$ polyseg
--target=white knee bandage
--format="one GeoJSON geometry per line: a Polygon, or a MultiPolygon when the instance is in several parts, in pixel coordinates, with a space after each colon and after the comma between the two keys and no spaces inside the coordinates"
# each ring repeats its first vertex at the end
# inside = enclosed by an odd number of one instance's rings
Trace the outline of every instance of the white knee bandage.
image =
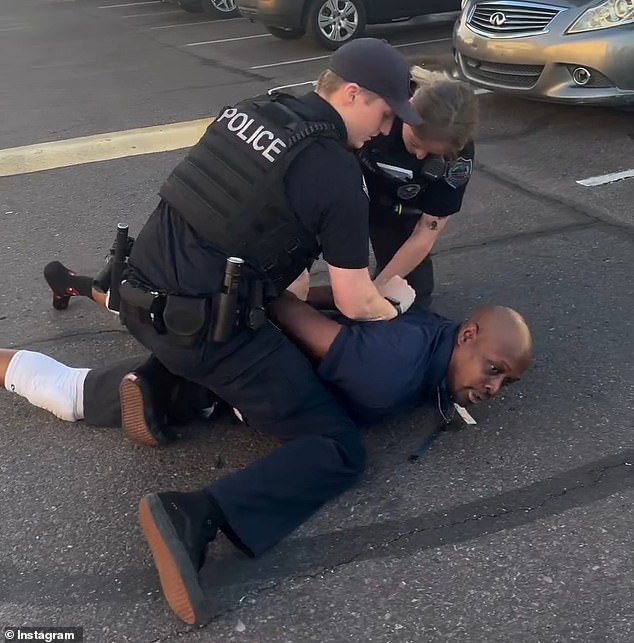
{"type": "Polygon", "coordinates": [[[26,398],[32,404],[50,412],[62,420],[75,421],[84,418],[84,400],[83,387],[85,379],[90,369],[71,368],[43,354],[31,351],[21,350],[16,353],[9,363],[5,377],[5,385],[6,389],[26,398]]]}

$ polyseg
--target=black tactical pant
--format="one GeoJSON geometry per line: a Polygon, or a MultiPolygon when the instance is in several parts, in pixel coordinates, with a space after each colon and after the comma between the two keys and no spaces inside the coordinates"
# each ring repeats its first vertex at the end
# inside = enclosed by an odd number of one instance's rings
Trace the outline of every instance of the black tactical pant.
{"type": "Polygon", "coordinates": [[[137,369],[144,363],[148,356],[141,355],[122,360],[113,364],[93,369],[89,372],[85,380],[83,389],[84,397],[84,419],[87,424],[100,427],[121,427],[121,411],[119,395],[119,385],[123,377],[128,373],[137,369]]]}
{"type": "MultiPolygon", "coordinates": [[[[377,264],[376,275],[380,273],[411,234],[417,222],[416,218],[399,220],[394,216],[389,223],[370,222],[370,237],[377,264]]],[[[416,293],[415,306],[428,306],[434,287],[434,276],[432,259],[429,254],[425,259],[406,276],[406,280],[416,293]]]]}
{"type": "MultiPolygon", "coordinates": [[[[244,330],[225,344],[204,343],[200,348],[185,348],[175,345],[167,335],[159,335],[152,327],[134,319],[126,322],[131,333],[173,373],[204,386],[240,411],[248,423],[283,440],[283,445],[245,468],[220,478],[208,485],[207,490],[219,504],[233,533],[248,553],[258,555],[278,542],[306,520],[327,501],[349,488],[357,481],[365,466],[365,450],[359,430],[317,376],[310,362],[276,327],[268,323],[256,331],[244,330]]],[[[125,319],[125,303],[121,312],[125,319]]]]}
{"type": "MultiPolygon", "coordinates": [[[[140,369],[150,357],[146,354],[124,359],[109,365],[91,369],[84,382],[83,392],[84,398],[84,421],[91,426],[104,427],[121,427],[121,410],[119,392],[119,386],[123,377],[130,372],[140,369]]],[[[176,376],[170,376],[165,388],[167,393],[164,398],[155,402],[160,402],[161,407],[158,411],[164,413],[169,424],[182,424],[197,418],[200,410],[213,404],[212,397],[206,389],[176,376]]]]}

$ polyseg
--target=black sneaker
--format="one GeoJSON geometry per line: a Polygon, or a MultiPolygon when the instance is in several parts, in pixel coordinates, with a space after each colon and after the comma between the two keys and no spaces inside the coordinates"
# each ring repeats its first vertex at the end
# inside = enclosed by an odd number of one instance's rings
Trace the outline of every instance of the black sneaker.
{"type": "Polygon", "coordinates": [[[60,310],[64,310],[68,308],[69,302],[71,297],[82,296],[91,297],[92,278],[87,276],[79,275],[62,264],[58,261],[51,261],[45,267],[43,273],[46,281],[52,291],[53,297],[52,304],[55,309],[60,310]]]}
{"type": "Polygon", "coordinates": [[[156,380],[139,371],[126,374],[120,384],[119,389],[122,423],[122,427],[127,436],[134,442],[145,446],[156,447],[167,444],[172,440],[172,436],[167,430],[162,386],[157,385],[156,380]]]}
{"type": "Polygon", "coordinates": [[[209,518],[213,511],[210,507],[211,503],[204,492],[170,492],[146,495],[139,503],[139,520],[145,538],[150,548],[159,576],[163,594],[173,612],[184,622],[191,625],[199,625],[204,622],[206,614],[204,593],[200,584],[198,573],[204,562],[208,545],[216,536],[219,527],[209,518]]]}

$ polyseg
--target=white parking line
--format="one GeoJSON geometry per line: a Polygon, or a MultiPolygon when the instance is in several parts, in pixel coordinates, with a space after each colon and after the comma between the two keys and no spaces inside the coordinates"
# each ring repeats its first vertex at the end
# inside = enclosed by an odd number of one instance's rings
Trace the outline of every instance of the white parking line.
{"type": "Polygon", "coordinates": [[[128,3],[108,5],[99,6],[98,8],[101,9],[122,8],[134,6],[148,5],[153,4],[158,4],[162,3],[162,0],[145,0],[147,1],[139,2],[128,3]]]}
{"type": "Polygon", "coordinates": [[[141,17],[159,17],[164,15],[173,14],[177,14],[175,13],[181,14],[183,10],[174,10],[162,11],[158,13],[144,12],[146,13],[124,15],[118,17],[125,19],[141,17]]]}
{"type": "MultiPolygon", "coordinates": [[[[329,58],[330,54],[294,60],[281,61],[274,63],[253,66],[248,69],[255,70],[269,68],[273,67],[289,65],[312,61],[329,58]]],[[[423,41],[419,41],[394,45],[395,48],[400,48],[424,44],[429,44],[441,42],[451,41],[451,38],[443,38],[437,39],[423,41]]]]}
{"type": "Polygon", "coordinates": [[[295,64],[317,60],[328,58],[331,56],[329,55],[322,55],[308,58],[298,59],[293,60],[254,66],[250,67],[251,70],[255,70],[287,65],[295,64]]]}
{"type": "Polygon", "coordinates": [[[427,40],[422,41],[418,41],[393,45],[396,49],[397,48],[412,46],[423,44],[430,44],[434,43],[451,41],[453,38],[441,38],[437,39],[427,40]]]}
{"type": "Polygon", "coordinates": [[[203,45],[223,43],[244,40],[248,39],[268,37],[272,37],[272,35],[267,33],[268,34],[259,34],[240,37],[227,38],[214,40],[183,44],[185,45],[182,46],[191,47],[203,45]]]}
{"type": "Polygon", "coordinates": [[[28,25],[22,25],[20,26],[15,26],[3,28],[0,28],[0,32],[4,32],[22,30],[28,28],[28,25]]]}
{"type": "MultiPolygon", "coordinates": [[[[208,20],[204,21],[198,21],[185,23],[165,25],[151,27],[146,30],[155,30],[173,28],[180,27],[193,26],[205,24],[216,23],[221,22],[217,20],[208,20]]],[[[242,17],[224,19],[221,21],[223,25],[228,22],[239,20],[246,20],[242,17]]]]}
{"type": "Polygon", "coordinates": [[[269,95],[277,91],[286,89],[308,85],[316,86],[318,81],[316,80],[311,80],[309,81],[304,81],[290,84],[286,84],[281,86],[277,86],[269,89],[267,92],[269,95]]]}
{"type": "Polygon", "coordinates": [[[634,169],[598,176],[576,181],[579,184],[588,187],[592,187],[611,183],[630,178],[634,178],[634,169]]]}
{"type": "Polygon", "coordinates": [[[245,20],[241,15],[239,18],[226,18],[221,21],[219,20],[199,20],[196,22],[181,22],[180,24],[172,25],[161,25],[157,27],[148,27],[147,31],[154,31],[154,29],[173,29],[176,27],[191,27],[197,25],[207,25],[213,22],[222,22],[223,26],[227,22],[232,22],[235,20],[245,20]]]}

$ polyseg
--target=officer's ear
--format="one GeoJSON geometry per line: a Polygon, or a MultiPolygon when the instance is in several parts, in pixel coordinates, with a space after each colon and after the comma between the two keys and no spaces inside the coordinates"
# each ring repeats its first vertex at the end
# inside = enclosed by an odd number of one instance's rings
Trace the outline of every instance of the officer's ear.
{"type": "Polygon", "coordinates": [[[346,83],[343,88],[343,94],[346,101],[351,103],[357,100],[362,90],[358,84],[354,83],[346,83]]]}

